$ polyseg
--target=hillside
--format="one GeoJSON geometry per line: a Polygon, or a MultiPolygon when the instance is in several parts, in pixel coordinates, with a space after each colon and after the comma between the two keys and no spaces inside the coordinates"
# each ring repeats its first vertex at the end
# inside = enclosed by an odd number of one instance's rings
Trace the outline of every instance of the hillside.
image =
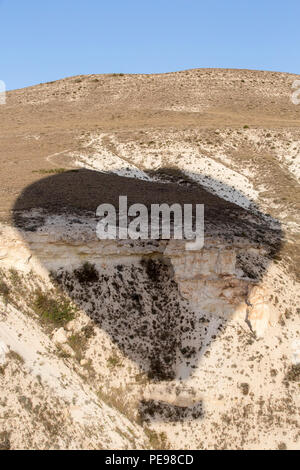
{"type": "Polygon", "coordinates": [[[0,107],[0,224],[0,447],[7,448],[234,448],[299,448],[299,309],[300,107],[291,103],[292,85],[300,76],[282,73],[244,70],[199,69],[158,75],[93,75],[72,77],[7,93],[7,104],[0,107]],[[120,194],[128,196],[129,203],[205,203],[205,248],[188,253],[182,240],[121,240],[100,242],[96,236],[96,207],[103,202],[116,204],[120,194]]]}

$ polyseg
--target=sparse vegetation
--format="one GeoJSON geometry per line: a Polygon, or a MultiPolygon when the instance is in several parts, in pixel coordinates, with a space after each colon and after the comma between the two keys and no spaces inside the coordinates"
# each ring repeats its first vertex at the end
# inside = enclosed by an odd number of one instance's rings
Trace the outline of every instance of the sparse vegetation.
{"type": "Polygon", "coordinates": [[[64,325],[70,321],[75,318],[76,309],[71,303],[68,299],[61,297],[54,296],[53,293],[47,292],[42,292],[41,290],[37,290],[34,295],[33,306],[34,311],[38,314],[43,323],[51,324],[56,327],[64,325]]]}
{"type": "Polygon", "coordinates": [[[19,286],[21,282],[21,278],[17,270],[13,268],[12,267],[9,271],[10,280],[12,284],[14,287],[19,286]]]}
{"type": "Polygon", "coordinates": [[[125,416],[131,421],[135,422],[135,414],[134,410],[130,407],[125,398],[126,396],[124,389],[121,387],[110,387],[109,391],[106,391],[102,388],[99,389],[97,393],[99,399],[105,403],[109,406],[117,410],[125,416]]]}
{"type": "Polygon", "coordinates": [[[44,174],[58,174],[63,173],[69,170],[65,169],[66,168],[54,168],[52,169],[46,169],[34,170],[33,173],[44,174]]]}
{"type": "Polygon", "coordinates": [[[5,451],[6,449],[6,451],[11,449],[10,438],[10,433],[6,431],[4,431],[0,433],[0,450],[5,451]]]}
{"type": "Polygon", "coordinates": [[[158,433],[155,431],[145,426],[144,430],[149,440],[150,446],[151,449],[158,450],[168,450],[170,447],[167,437],[167,436],[164,432],[158,433]]]}
{"type": "Polygon", "coordinates": [[[300,364],[295,364],[291,366],[290,367],[286,374],[285,378],[285,382],[300,382],[300,364]]]}
{"type": "Polygon", "coordinates": [[[84,351],[86,350],[88,339],[84,334],[80,333],[74,333],[69,339],[69,344],[74,351],[76,356],[76,358],[79,362],[83,357],[84,351]]]}
{"type": "Polygon", "coordinates": [[[3,296],[4,300],[8,301],[8,295],[9,297],[10,290],[6,283],[2,280],[0,280],[0,295],[3,296]]]}
{"type": "Polygon", "coordinates": [[[115,354],[109,357],[107,361],[107,364],[109,368],[119,367],[123,364],[122,363],[121,359],[115,354]]]}
{"type": "Polygon", "coordinates": [[[24,362],[25,362],[23,358],[20,354],[13,350],[10,350],[7,355],[7,358],[10,359],[11,359],[19,363],[20,364],[24,364],[24,362]]]}

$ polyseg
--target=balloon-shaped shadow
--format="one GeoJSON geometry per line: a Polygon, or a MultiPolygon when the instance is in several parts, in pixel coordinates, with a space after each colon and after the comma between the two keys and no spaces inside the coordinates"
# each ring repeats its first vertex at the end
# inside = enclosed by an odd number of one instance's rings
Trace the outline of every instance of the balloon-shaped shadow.
{"type": "MultiPolygon", "coordinates": [[[[196,311],[182,295],[174,275],[174,270],[169,258],[158,249],[159,241],[139,240],[130,240],[131,251],[150,244],[155,248],[151,256],[144,255],[140,263],[116,263],[108,271],[92,264],[79,266],[71,271],[63,261],[54,274],[56,280],[73,300],[93,321],[95,325],[105,331],[122,353],[137,363],[139,367],[155,383],[188,378],[181,376],[177,369],[178,354],[186,366],[185,375],[191,373],[207,349],[217,338],[218,333],[228,320],[220,317],[214,329],[207,327],[208,317],[196,311]]],[[[280,249],[282,233],[278,222],[263,214],[251,202],[251,212],[211,193],[194,181],[197,175],[186,175],[177,170],[166,169],[151,173],[152,180],[147,181],[88,170],[73,170],[43,178],[24,189],[15,202],[13,215],[15,226],[22,231],[40,231],[49,215],[75,215],[69,222],[72,231],[72,220],[80,232],[80,220],[89,217],[97,221],[96,210],[101,203],[109,203],[118,208],[120,195],[127,195],[129,206],[136,203],[144,204],[150,210],[151,204],[205,204],[205,236],[221,236],[230,243],[236,237],[246,238],[251,246],[263,245],[266,249],[266,261],[254,273],[245,265],[244,276],[257,284],[262,280],[264,273],[272,259],[280,249]],[[33,209],[41,209],[38,213],[32,211],[32,216],[28,216],[33,209]],[[169,182],[159,181],[162,177],[169,182]]],[[[200,418],[202,413],[201,403],[184,406],[176,406],[165,403],[163,398],[141,401],[140,412],[142,419],[158,419],[179,420],[200,418]]],[[[228,193],[243,201],[247,199],[244,195],[222,183],[228,193]]],[[[218,187],[221,183],[208,177],[208,182],[218,187]]],[[[85,224],[82,224],[82,245],[84,240],[85,224]]],[[[51,231],[56,230],[52,224],[51,231]]]]}

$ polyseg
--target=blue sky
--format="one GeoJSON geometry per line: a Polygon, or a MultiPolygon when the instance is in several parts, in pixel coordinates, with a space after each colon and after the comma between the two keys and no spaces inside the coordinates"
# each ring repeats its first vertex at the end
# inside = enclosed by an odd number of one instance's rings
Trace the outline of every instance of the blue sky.
{"type": "Polygon", "coordinates": [[[271,70],[300,73],[300,0],[294,0],[131,0],[0,0],[0,80],[5,80],[8,90],[79,74],[104,73],[156,73],[203,67],[240,68],[271,70]]]}

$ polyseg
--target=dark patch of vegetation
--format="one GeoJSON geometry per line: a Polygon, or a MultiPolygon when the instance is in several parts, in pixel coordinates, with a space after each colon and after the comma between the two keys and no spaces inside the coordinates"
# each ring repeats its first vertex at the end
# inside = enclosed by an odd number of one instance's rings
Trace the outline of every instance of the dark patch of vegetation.
{"type": "Polygon", "coordinates": [[[141,422],[160,421],[179,422],[183,422],[188,420],[199,419],[203,417],[203,412],[202,403],[199,403],[191,407],[185,407],[173,405],[165,402],[153,400],[142,400],[140,404],[139,413],[141,422]]]}
{"type": "MultiPolygon", "coordinates": [[[[109,275],[95,270],[94,266],[87,265],[76,270],[76,272],[61,271],[51,274],[61,289],[68,292],[70,296],[76,304],[82,306],[93,321],[92,326],[104,328],[109,333],[122,353],[136,359],[136,344],[140,342],[146,345],[139,357],[141,369],[152,381],[172,380],[175,374],[174,363],[180,337],[180,329],[182,322],[186,323],[186,329],[194,329],[190,311],[182,300],[169,266],[164,260],[159,258],[153,259],[145,257],[141,266],[134,266],[130,267],[119,265],[115,266],[115,272],[109,275]],[[74,288],[74,280],[79,277],[79,285],[74,288]],[[144,291],[149,293],[149,297],[144,295],[144,291]],[[113,309],[110,301],[113,300],[113,309]]],[[[116,366],[116,360],[108,361],[112,367],[116,366]]],[[[189,357],[192,351],[187,351],[189,357]]]]}
{"type": "Polygon", "coordinates": [[[82,332],[87,340],[95,336],[96,334],[94,328],[95,327],[91,324],[87,324],[82,330],[82,332]]]}
{"type": "Polygon", "coordinates": [[[285,376],[284,382],[300,382],[300,364],[296,364],[291,366],[285,376]]]}
{"type": "Polygon", "coordinates": [[[157,283],[159,282],[161,278],[162,270],[164,267],[160,261],[158,260],[154,260],[150,258],[149,259],[145,258],[141,260],[141,264],[145,270],[147,274],[147,275],[152,282],[157,283]]]}
{"type": "Polygon", "coordinates": [[[166,450],[170,448],[170,446],[167,439],[167,435],[163,432],[159,433],[146,427],[145,426],[144,431],[149,440],[150,446],[152,449],[157,450],[166,450]]]}
{"type": "Polygon", "coordinates": [[[113,355],[112,355],[108,358],[107,363],[108,367],[112,368],[116,367],[120,367],[122,364],[122,362],[120,358],[115,354],[113,355]]]}
{"type": "Polygon", "coordinates": [[[275,369],[271,369],[270,372],[271,377],[276,377],[278,373],[279,372],[275,369]]]}
{"type": "Polygon", "coordinates": [[[93,326],[94,325],[88,324],[82,329],[80,333],[76,333],[72,335],[69,339],[69,344],[74,351],[76,356],[76,358],[79,362],[82,358],[83,360],[84,352],[86,351],[89,339],[94,336],[95,336],[95,332],[93,326]]]}
{"type": "Polygon", "coordinates": [[[32,232],[34,232],[45,223],[45,218],[41,216],[32,217],[28,218],[24,217],[21,213],[14,215],[15,221],[15,225],[19,228],[25,231],[32,232]]]}
{"type": "Polygon", "coordinates": [[[5,450],[9,450],[11,449],[10,438],[10,433],[9,433],[6,431],[0,433],[0,450],[5,451],[5,450]]]}
{"type": "Polygon", "coordinates": [[[240,386],[240,387],[242,391],[243,395],[248,395],[249,393],[250,388],[248,383],[242,383],[240,386]]]}
{"type": "Polygon", "coordinates": [[[33,408],[32,400],[30,398],[23,395],[21,396],[19,396],[18,399],[19,402],[26,411],[31,412],[33,408]]]}
{"type": "Polygon", "coordinates": [[[12,268],[9,270],[10,280],[13,286],[18,286],[22,281],[20,276],[18,272],[18,271],[13,268],[12,268]]]}
{"type": "Polygon", "coordinates": [[[285,443],[283,442],[282,442],[278,444],[278,450],[287,450],[287,447],[285,443]]]}
{"type": "Polygon", "coordinates": [[[69,339],[69,343],[71,347],[74,351],[76,356],[76,358],[79,362],[83,357],[84,352],[86,349],[88,340],[87,339],[83,334],[79,333],[74,333],[69,339]]]}
{"type": "Polygon", "coordinates": [[[148,373],[148,379],[155,381],[172,381],[174,378],[174,371],[172,366],[173,358],[171,354],[165,354],[160,357],[151,357],[150,362],[150,367],[148,373]]]}
{"type": "Polygon", "coordinates": [[[7,358],[14,360],[20,364],[24,364],[25,361],[24,360],[22,356],[18,353],[16,351],[10,350],[8,354],[7,353],[7,358]]]}
{"type": "Polygon", "coordinates": [[[82,267],[76,270],[74,270],[74,274],[80,284],[90,284],[98,281],[99,277],[99,273],[95,267],[96,266],[86,262],[82,267]]]}
{"type": "Polygon", "coordinates": [[[6,283],[4,281],[0,280],[0,295],[2,295],[3,296],[5,300],[7,300],[10,292],[10,290],[6,283]]]}
{"type": "Polygon", "coordinates": [[[51,293],[45,293],[38,289],[35,293],[33,304],[33,309],[39,316],[43,322],[50,324],[54,326],[63,326],[70,321],[75,317],[76,310],[68,299],[60,297],[61,298],[57,298],[51,293]]]}

